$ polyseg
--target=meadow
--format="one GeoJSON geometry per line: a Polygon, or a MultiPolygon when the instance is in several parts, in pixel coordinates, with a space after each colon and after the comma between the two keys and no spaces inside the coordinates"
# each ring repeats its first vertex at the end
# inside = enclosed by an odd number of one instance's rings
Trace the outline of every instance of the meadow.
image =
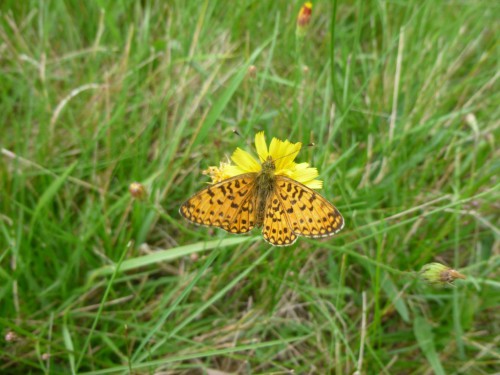
{"type": "Polygon", "coordinates": [[[445,374],[491,374],[500,370],[499,193],[499,4],[477,0],[315,1],[308,27],[297,30],[300,1],[91,1],[3,0],[0,4],[0,368],[2,374],[445,374]],[[228,159],[237,147],[255,154],[254,136],[264,130],[268,142],[274,137],[304,144],[296,160],[317,167],[324,187],[318,191],[340,209],[346,225],[337,235],[322,239],[299,238],[291,247],[273,247],[263,240],[260,230],[237,236],[218,229],[194,226],[179,215],[179,206],[211,180],[201,172],[228,159]],[[436,261],[464,275],[465,279],[428,283],[419,270],[436,261]],[[142,184],[134,197],[128,189],[133,182],[142,184]]]}

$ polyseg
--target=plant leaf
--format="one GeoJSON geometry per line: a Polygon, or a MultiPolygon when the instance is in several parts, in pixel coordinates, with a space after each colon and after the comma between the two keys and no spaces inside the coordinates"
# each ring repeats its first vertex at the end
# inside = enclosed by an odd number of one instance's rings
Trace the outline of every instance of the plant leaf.
{"type": "Polygon", "coordinates": [[[434,340],[434,336],[432,332],[432,328],[425,318],[419,316],[415,318],[413,327],[417,342],[425,356],[429,362],[434,371],[435,375],[445,375],[445,372],[443,368],[438,355],[435,349],[434,340]]]}

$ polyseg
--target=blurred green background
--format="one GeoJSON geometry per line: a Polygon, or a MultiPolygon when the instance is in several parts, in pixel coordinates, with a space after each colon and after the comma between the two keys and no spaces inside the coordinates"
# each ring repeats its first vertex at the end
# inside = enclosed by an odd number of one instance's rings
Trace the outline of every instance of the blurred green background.
{"type": "Polygon", "coordinates": [[[498,3],[483,1],[315,1],[309,27],[301,39],[295,35],[301,1],[1,1],[0,8],[0,373],[39,373],[286,374],[445,374],[487,374],[498,370],[499,321],[498,136],[499,124],[498,3]],[[272,248],[256,230],[250,236],[235,236],[219,230],[193,226],[179,217],[178,206],[208,181],[201,171],[226,159],[238,146],[251,152],[254,134],[263,129],[269,142],[272,137],[316,144],[303,149],[297,160],[317,167],[324,182],[322,193],[341,210],[347,225],[337,236],[319,240],[300,238],[292,247],[272,248]],[[415,273],[430,262],[439,262],[461,271],[467,278],[452,285],[429,286],[415,273]],[[146,199],[133,199],[127,189],[134,180],[145,185],[146,199]]]}

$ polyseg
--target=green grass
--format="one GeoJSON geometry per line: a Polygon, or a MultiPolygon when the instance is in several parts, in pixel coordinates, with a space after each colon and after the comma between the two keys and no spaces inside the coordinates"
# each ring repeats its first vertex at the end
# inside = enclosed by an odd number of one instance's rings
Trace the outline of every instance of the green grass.
{"type": "Polygon", "coordinates": [[[309,33],[300,43],[295,38],[295,21],[301,2],[277,1],[24,1],[5,0],[0,3],[0,373],[176,373],[280,373],[395,374],[493,373],[500,366],[498,306],[500,302],[498,147],[500,104],[498,77],[498,4],[480,1],[316,1],[309,33]],[[341,210],[347,225],[339,235],[323,240],[301,239],[290,248],[273,248],[255,231],[251,236],[233,236],[222,231],[196,227],[179,218],[178,206],[208,181],[201,171],[224,160],[237,146],[249,150],[256,131],[317,146],[304,148],[298,159],[318,167],[324,186],[321,192],[341,210]],[[412,273],[431,261],[445,263],[468,276],[451,287],[437,288],[426,285],[412,273]],[[132,200],[127,187],[135,180],[145,184],[149,197],[143,201],[132,200]],[[249,65],[257,67],[255,79],[248,74],[249,65]]]}

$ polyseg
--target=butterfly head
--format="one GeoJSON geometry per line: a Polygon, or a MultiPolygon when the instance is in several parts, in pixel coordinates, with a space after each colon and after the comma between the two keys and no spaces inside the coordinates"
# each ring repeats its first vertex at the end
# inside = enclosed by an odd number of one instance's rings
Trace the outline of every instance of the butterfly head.
{"type": "Polygon", "coordinates": [[[276,167],[275,162],[271,155],[269,155],[266,160],[262,163],[262,169],[263,173],[272,174],[274,174],[274,172],[276,169],[276,167]]]}

